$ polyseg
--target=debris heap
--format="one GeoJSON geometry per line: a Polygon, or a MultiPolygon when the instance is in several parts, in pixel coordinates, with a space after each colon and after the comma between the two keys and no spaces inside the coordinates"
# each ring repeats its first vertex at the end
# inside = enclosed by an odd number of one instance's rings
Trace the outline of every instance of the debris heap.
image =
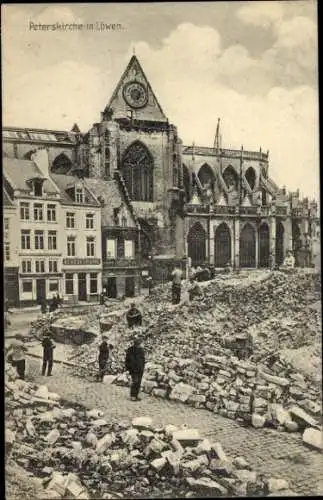
{"type": "Polygon", "coordinates": [[[108,422],[99,410],[87,410],[80,406],[67,404],[60,400],[58,395],[49,393],[46,387],[15,380],[14,372],[8,367],[5,376],[6,410],[6,449],[7,463],[21,465],[30,476],[42,478],[43,489],[38,498],[49,499],[72,498],[76,499],[159,498],[191,498],[205,496],[272,496],[278,493],[285,496],[293,494],[286,479],[267,477],[257,474],[243,457],[236,457],[233,461],[228,457],[219,442],[211,442],[201,437],[198,430],[170,425],[160,428],[156,427],[149,417],[137,417],[130,424],[108,422]]]}

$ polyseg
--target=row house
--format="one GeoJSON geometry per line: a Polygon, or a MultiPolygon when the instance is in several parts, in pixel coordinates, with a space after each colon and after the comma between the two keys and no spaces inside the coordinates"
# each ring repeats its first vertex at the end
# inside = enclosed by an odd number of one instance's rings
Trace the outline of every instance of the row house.
{"type": "Polygon", "coordinates": [[[62,274],[62,254],[58,241],[60,218],[60,196],[59,189],[38,164],[39,159],[42,168],[44,162],[36,156],[34,160],[23,160],[8,158],[3,159],[4,188],[16,209],[16,223],[15,232],[19,235],[18,240],[12,240],[12,250],[16,250],[18,262],[18,271],[19,305],[31,305],[49,298],[55,293],[59,293],[62,274]]]}
{"type": "Polygon", "coordinates": [[[19,243],[18,220],[17,208],[5,189],[3,187],[3,254],[5,287],[4,288],[5,298],[10,306],[18,307],[19,303],[19,276],[18,253],[19,243]]]}
{"type": "Polygon", "coordinates": [[[83,301],[97,301],[102,290],[101,235],[101,206],[97,198],[90,189],[85,180],[74,176],[67,175],[51,174],[51,177],[60,190],[61,196],[61,237],[63,281],[62,286],[62,293],[65,298],[74,302],[83,301]]]}
{"type": "Polygon", "coordinates": [[[85,182],[74,177],[63,175],[51,175],[49,171],[48,154],[47,149],[38,149],[29,160],[4,157],[3,162],[3,183],[7,200],[4,221],[4,228],[10,227],[10,222],[14,229],[6,235],[7,240],[5,257],[6,267],[12,266],[10,260],[16,254],[16,300],[10,299],[11,305],[24,306],[38,304],[51,298],[55,293],[67,300],[78,301],[97,300],[101,289],[101,240],[100,203],[86,186],[85,182]],[[10,209],[13,214],[8,226],[8,214],[10,209]]]}
{"type": "Polygon", "coordinates": [[[108,298],[132,297],[139,293],[141,285],[140,254],[140,228],[139,223],[123,189],[117,178],[113,180],[104,180],[92,178],[87,178],[86,181],[101,203],[102,258],[102,284],[104,293],[108,298]]]}

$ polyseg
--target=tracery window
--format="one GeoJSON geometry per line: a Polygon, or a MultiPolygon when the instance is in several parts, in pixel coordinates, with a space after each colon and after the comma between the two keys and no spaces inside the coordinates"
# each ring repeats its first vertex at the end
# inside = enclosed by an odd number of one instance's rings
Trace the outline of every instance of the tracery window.
{"type": "Polygon", "coordinates": [[[153,201],[153,161],[151,155],[146,147],[138,141],[135,141],[127,150],[124,155],[122,162],[122,174],[126,184],[130,197],[134,201],[153,201]]]}

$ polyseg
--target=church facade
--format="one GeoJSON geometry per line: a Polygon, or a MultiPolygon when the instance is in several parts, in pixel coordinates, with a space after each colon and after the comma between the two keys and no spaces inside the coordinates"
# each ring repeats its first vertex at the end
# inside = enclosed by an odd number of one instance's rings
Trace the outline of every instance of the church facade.
{"type": "Polygon", "coordinates": [[[220,269],[229,265],[236,268],[273,267],[282,263],[287,250],[294,250],[297,265],[310,265],[313,258],[313,239],[317,238],[319,227],[316,201],[300,200],[299,192],[288,193],[285,188],[279,188],[269,176],[269,153],[261,151],[234,150],[222,148],[219,139],[219,125],[213,147],[186,146],[182,144],[176,127],[169,122],[136,56],[132,57],[100,119],[88,132],[82,134],[76,124],[70,132],[64,131],[4,128],[4,152],[6,156],[26,159],[40,146],[48,149],[52,172],[57,174],[80,175],[105,182],[115,181],[132,209],[140,230],[140,241],[137,248],[142,268],[146,274],[153,268],[156,280],[166,280],[174,263],[213,266],[220,269]]]}

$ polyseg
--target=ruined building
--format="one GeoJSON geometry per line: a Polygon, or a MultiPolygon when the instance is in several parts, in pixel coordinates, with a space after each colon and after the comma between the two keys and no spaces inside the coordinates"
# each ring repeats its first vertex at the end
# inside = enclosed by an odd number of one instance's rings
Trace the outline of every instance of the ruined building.
{"type": "MultiPolygon", "coordinates": [[[[183,262],[189,257],[193,265],[210,265],[221,268],[229,264],[237,268],[272,267],[282,263],[287,250],[295,250],[297,265],[310,265],[315,253],[312,247],[313,239],[318,237],[319,223],[316,203],[307,199],[300,200],[299,192],[288,193],[285,188],[280,189],[269,176],[269,153],[262,151],[235,150],[222,148],[218,126],[213,147],[187,146],[182,144],[176,126],[170,124],[137,58],[133,55],[100,119],[87,133],[82,133],[75,124],[71,132],[4,127],[4,155],[11,157],[29,159],[34,149],[47,146],[52,173],[84,176],[103,183],[113,181],[133,211],[133,216],[141,231],[135,258],[140,257],[141,272],[146,276],[153,263],[155,278],[165,280],[174,261],[183,262]]],[[[102,233],[103,258],[107,254],[105,237],[102,233]]],[[[118,256],[116,252],[114,264],[118,265],[118,256]]],[[[110,266],[109,273],[110,279],[114,271],[110,266]]],[[[123,222],[119,217],[120,228],[123,222]]],[[[103,262],[103,281],[105,267],[103,262]]]]}

